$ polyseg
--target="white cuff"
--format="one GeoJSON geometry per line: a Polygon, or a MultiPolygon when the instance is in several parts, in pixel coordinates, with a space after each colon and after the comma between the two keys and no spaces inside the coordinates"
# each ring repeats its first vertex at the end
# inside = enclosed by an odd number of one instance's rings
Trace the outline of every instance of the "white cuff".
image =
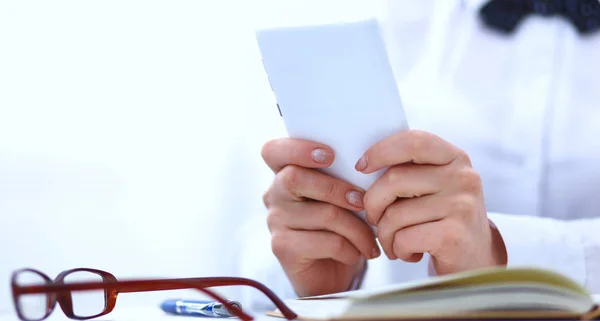
{"type": "Polygon", "coordinates": [[[509,267],[524,266],[545,268],[565,275],[582,285],[585,285],[586,276],[585,255],[581,235],[571,229],[567,222],[549,218],[495,213],[489,213],[488,217],[496,226],[506,246],[509,267]]]}

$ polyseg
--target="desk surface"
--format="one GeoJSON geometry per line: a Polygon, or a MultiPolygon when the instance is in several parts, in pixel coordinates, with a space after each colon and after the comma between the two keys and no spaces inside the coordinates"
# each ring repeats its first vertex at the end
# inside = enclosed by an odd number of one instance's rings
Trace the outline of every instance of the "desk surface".
{"type": "MultiPolygon", "coordinates": [[[[113,312],[105,316],[92,320],[95,321],[191,321],[195,320],[200,321],[205,321],[230,320],[232,319],[199,318],[192,318],[181,316],[168,315],[157,307],[128,307],[119,309],[118,306],[113,312]]],[[[248,314],[254,317],[256,321],[281,321],[282,319],[267,316],[262,312],[258,312],[248,311],[248,314]]],[[[65,317],[60,308],[57,308],[51,316],[45,321],[74,321],[65,317]]],[[[20,321],[15,313],[4,313],[0,315],[0,321],[20,321]]]]}
{"type": "MultiPolygon", "coordinates": [[[[230,319],[197,318],[187,319],[183,319],[188,317],[170,315],[165,313],[157,307],[124,307],[122,308],[116,307],[114,311],[108,315],[92,320],[95,321],[189,321],[196,320],[200,321],[204,320],[208,321],[225,320],[232,320],[230,319]]],[[[256,321],[281,321],[286,319],[275,318],[265,315],[263,311],[246,311],[255,318],[256,321]]],[[[60,308],[57,308],[51,316],[44,321],[74,321],[65,317],[60,308]]],[[[0,321],[20,321],[14,312],[10,312],[0,314],[0,321]]],[[[594,300],[600,304],[600,295],[594,295],[594,300]]]]}

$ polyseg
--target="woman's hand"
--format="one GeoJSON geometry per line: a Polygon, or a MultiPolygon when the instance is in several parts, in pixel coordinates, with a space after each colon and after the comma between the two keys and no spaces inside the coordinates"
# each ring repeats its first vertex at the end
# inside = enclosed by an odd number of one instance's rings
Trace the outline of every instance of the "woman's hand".
{"type": "Polygon", "coordinates": [[[265,144],[262,151],[263,158],[267,164],[276,174],[272,184],[262,199],[269,211],[267,222],[272,236],[272,249],[299,296],[318,295],[348,290],[353,281],[365,266],[365,260],[378,257],[380,253],[372,229],[352,212],[362,210],[364,191],[348,183],[327,175],[316,169],[331,166],[335,155],[330,147],[308,141],[288,138],[269,141],[265,144]]]}
{"type": "Polygon", "coordinates": [[[477,268],[505,265],[507,260],[506,250],[500,235],[487,218],[481,180],[478,174],[472,167],[469,157],[465,152],[436,136],[426,132],[411,130],[397,133],[377,143],[368,149],[356,165],[356,170],[365,173],[370,173],[389,166],[388,170],[372,185],[366,193],[364,201],[368,222],[377,227],[379,241],[388,258],[414,262],[420,261],[424,253],[429,253],[436,273],[441,275],[477,268]]]}

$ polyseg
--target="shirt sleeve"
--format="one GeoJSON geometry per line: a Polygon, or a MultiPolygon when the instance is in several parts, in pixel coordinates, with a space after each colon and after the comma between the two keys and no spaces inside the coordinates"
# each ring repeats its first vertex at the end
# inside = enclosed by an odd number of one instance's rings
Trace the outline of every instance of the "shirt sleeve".
{"type": "Polygon", "coordinates": [[[586,288],[593,293],[600,293],[600,276],[592,272],[600,270],[600,218],[569,220],[560,220],[551,218],[495,213],[489,213],[488,217],[496,226],[503,239],[507,249],[509,267],[525,266],[545,268],[566,275],[586,288]]]}

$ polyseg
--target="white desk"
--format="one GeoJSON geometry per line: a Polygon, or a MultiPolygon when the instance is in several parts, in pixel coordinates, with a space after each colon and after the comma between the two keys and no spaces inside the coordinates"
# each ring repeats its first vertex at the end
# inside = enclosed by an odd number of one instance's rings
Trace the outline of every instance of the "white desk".
{"type": "MultiPolygon", "coordinates": [[[[202,318],[194,318],[183,316],[177,316],[165,314],[164,312],[157,307],[124,307],[119,309],[118,305],[113,312],[105,316],[94,319],[91,321],[207,321],[230,320],[235,320],[237,319],[202,318]]],[[[247,311],[247,313],[254,317],[256,321],[282,321],[287,320],[267,316],[262,312],[247,311]]],[[[54,311],[47,321],[74,321],[65,317],[59,306],[54,311]]],[[[14,312],[9,312],[7,313],[0,314],[0,321],[21,321],[14,312]]]]}
{"type": "MultiPolygon", "coordinates": [[[[91,320],[94,321],[207,321],[230,320],[236,320],[234,319],[204,318],[197,318],[191,317],[170,315],[163,312],[160,308],[151,306],[141,307],[124,307],[120,308],[117,306],[113,312],[105,316],[91,320]]],[[[284,321],[287,319],[276,318],[267,316],[261,311],[246,311],[257,321],[284,321]]],[[[45,321],[74,321],[64,316],[61,309],[57,306],[51,316],[45,321]]],[[[0,321],[20,321],[14,312],[0,313],[0,321]]],[[[598,294],[593,296],[596,302],[600,303],[600,294],[598,294]]]]}

